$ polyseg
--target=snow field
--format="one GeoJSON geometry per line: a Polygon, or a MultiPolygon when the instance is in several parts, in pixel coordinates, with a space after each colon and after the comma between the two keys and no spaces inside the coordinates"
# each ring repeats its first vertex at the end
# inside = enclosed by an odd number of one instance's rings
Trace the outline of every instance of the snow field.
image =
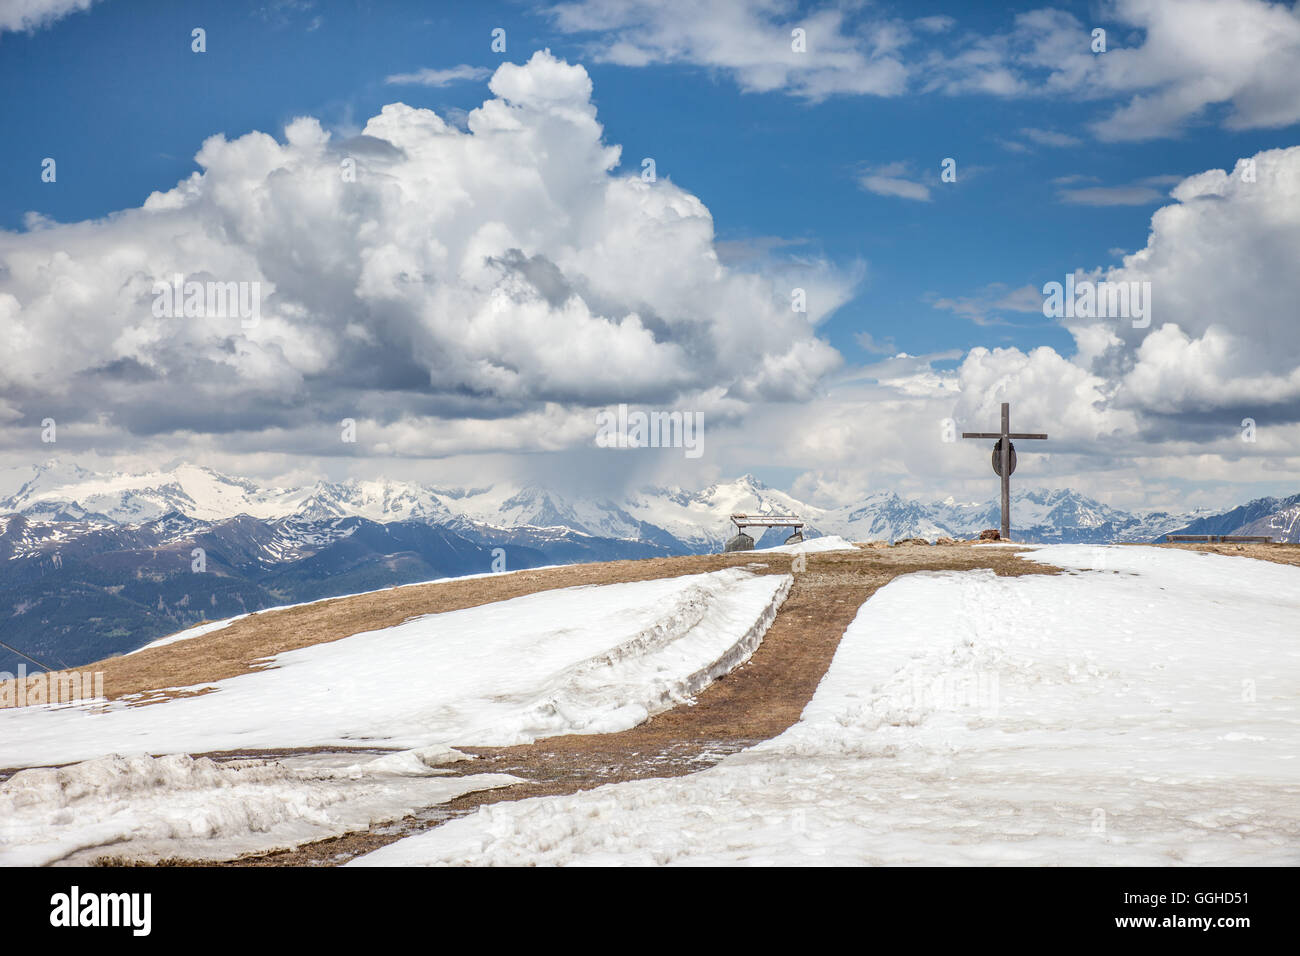
{"type": "Polygon", "coordinates": [[[433,780],[429,764],[447,759],[450,745],[510,745],[562,733],[597,733],[626,729],[690,697],[749,658],[761,641],[791,586],[792,577],[727,570],[676,578],[548,591],[478,607],[420,617],[403,624],[277,655],[261,670],[211,684],[212,693],[134,708],[121,702],[0,710],[0,767],[37,767],[0,783],[0,863],[72,860],[120,848],[157,855],[217,856],[290,844],[396,817],[471,790],[514,782],[499,775],[433,780]],[[193,761],[184,754],[312,747],[385,747],[398,752],[322,770],[320,760],[296,757],[252,765],[193,761]]]}
{"type": "Polygon", "coordinates": [[[121,704],[0,710],[0,766],[32,766],[75,761],[111,753],[184,753],[296,747],[361,746],[408,748],[458,744],[511,745],[558,733],[604,732],[630,727],[698,692],[716,676],[746,659],[760,641],[790,587],[791,577],[731,570],[633,583],[551,590],[477,607],[420,617],[399,625],[276,655],[259,671],[212,683],[215,692],[139,708],[121,704]]]}
{"type": "Polygon", "coordinates": [[[991,571],[924,573],[901,577],[874,594],[849,627],[827,674],[796,725],[773,739],[689,777],[614,784],[576,795],[497,804],[358,859],[354,865],[471,864],[900,864],[1151,865],[1297,864],[1300,855],[1300,568],[1148,547],[1052,546],[1037,550],[1032,559],[1073,571],[1057,576],[996,577],[991,571]]]}
{"type": "Polygon", "coordinates": [[[534,568],[517,569],[513,571],[489,572],[434,579],[393,586],[372,591],[347,594],[311,601],[260,609],[217,621],[207,622],[160,638],[129,652],[125,656],[138,653],[143,650],[160,647],[203,636],[225,628],[236,622],[252,615],[260,615],[315,604],[336,601],[358,596],[432,584],[471,580],[488,577],[498,577],[505,574],[516,574],[526,571],[547,570],[557,565],[545,565],[534,568]]]}

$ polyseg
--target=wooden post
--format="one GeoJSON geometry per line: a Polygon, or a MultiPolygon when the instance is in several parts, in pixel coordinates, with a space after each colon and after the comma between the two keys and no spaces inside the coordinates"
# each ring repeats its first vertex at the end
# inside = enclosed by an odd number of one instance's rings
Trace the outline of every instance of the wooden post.
{"type": "Polygon", "coordinates": [[[1009,413],[1009,403],[1005,402],[1001,404],[1001,442],[1001,522],[1000,535],[1003,540],[1010,540],[1010,510],[1011,506],[1010,497],[1010,453],[1011,447],[1009,413]]]}

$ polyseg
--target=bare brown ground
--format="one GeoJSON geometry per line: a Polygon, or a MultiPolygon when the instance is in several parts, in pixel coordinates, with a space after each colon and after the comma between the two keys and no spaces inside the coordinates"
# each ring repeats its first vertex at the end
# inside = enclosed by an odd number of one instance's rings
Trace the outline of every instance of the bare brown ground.
{"type": "Polygon", "coordinates": [[[1239,556],[1296,566],[1300,566],[1300,544],[1277,543],[1271,544],[1249,543],[1238,544],[1184,543],[1160,543],[1157,547],[1194,551],[1231,556],[1239,556]]]}
{"type": "MultiPolygon", "coordinates": [[[[896,576],[917,571],[989,568],[1002,575],[1055,574],[1059,570],[1018,559],[1012,549],[918,546],[808,555],[807,571],[795,575],[794,587],[749,663],[711,685],[693,703],[663,713],[630,730],[614,734],[555,736],[530,745],[504,748],[460,748],[479,757],[469,765],[457,765],[458,773],[511,773],[526,781],[508,788],[471,793],[389,825],[315,842],[290,850],[244,856],[221,865],[334,865],[492,802],[570,793],[624,780],[685,775],[711,766],[725,756],[780,733],[796,721],[825,673],[846,627],[869,596],[896,576]]],[[[772,571],[788,572],[790,557],[758,554],[728,557],[728,563],[765,562],[772,571]]],[[[719,556],[674,560],[670,573],[680,574],[728,565],[715,563],[719,556]]],[[[103,864],[120,865],[130,861],[104,857],[103,864]]],[[[622,562],[640,571],[649,562],[622,562]]],[[[195,861],[167,860],[168,865],[194,865],[195,861]]],[[[662,575],[640,574],[631,580],[662,575]]]]}
{"type": "Polygon", "coordinates": [[[251,615],[208,635],[86,665],[80,670],[103,671],[106,696],[111,699],[143,694],[142,703],[154,704],[179,694],[166,690],[218,681],[260,669],[269,657],[292,650],[340,639],[364,632],[393,626],[417,616],[472,607],[552,589],[669,577],[744,565],[759,560],[769,565],[762,573],[788,572],[790,557],[731,554],[576,565],[497,576],[403,587],[251,615]]]}

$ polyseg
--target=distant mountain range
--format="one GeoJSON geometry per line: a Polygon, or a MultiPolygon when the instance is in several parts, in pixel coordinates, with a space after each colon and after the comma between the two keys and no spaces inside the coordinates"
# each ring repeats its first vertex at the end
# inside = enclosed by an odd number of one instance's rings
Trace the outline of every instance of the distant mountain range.
{"type": "MultiPolygon", "coordinates": [[[[193,465],[147,474],[96,473],[55,461],[0,477],[0,639],[43,662],[71,666],[130,649],[186,626],[262,608],[436,578],[552,564],[716,552],[733,532],[728,517],[734,512],[797,513],[807,522],[806,535],[838,534],[853,540],[968,538],[999,523],[997,503],[917,502],[883,491],[847,507],[824,510],[767,487],[749,475],[695,492],[674,488],[647,488],[616,500],[571,498],[548,488],[504,484],[456,489],[395,480],[324,482],[301,488],[272,488],[193,465]],[[196,549],[202,549],[202,571],[196,571],[196,549]]],[[[1261,499],[1227,512],[1130,514],[1068,490],[1017,492],[1012,503],[1016,539],[1044,542],[1151,541],[1171,532],[1272,534],[1279,541],[1300,538],[1300,498],[1261,499]]],[[[0,670],[13,671],[22,659],[0,648],[0,670]]],[[[772,528],[757,546],[779,544],[787,532],[772,528]]]]}

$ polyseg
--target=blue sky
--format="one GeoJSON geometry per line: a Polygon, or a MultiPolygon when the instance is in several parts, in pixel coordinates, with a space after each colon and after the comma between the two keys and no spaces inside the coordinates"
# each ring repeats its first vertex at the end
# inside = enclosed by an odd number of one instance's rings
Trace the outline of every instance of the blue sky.
{"type": "MultiPolygon", "coordinates": [[[[937,3],[719,5],[683,27],[684,5],[634,16],[613,0],[550,7],[524,4],[104,2],[59,16],[71,0],[53,0],[47,22],[0,33],[0,82],[5,86],[0,227],[20,237],[30,212],[69,224],[131,210],[199,170],[193,157],[207,137],[264,131],[281,140],[294,117],[315,116],[338,142],[353,136],[388,102],[427,108],[463,127],[465,114],[489,100],[488,76],[504,62],[525,63],[540,48],[587,71],[605,142],[623,147],[616,176],[636,176],[643,157],[653,157],[660,178],[699,198],[712,216],[720,259],[734,269],[770,276],[821,269],[849,291],[815,330],[844,360],[822,379],[820,395],[840,382],[879,381],[875,363],[897,352],[934,357],[906,374],[956,373],[975,348],[1031,350],[1042,346],[1078,365],[1077,331],[1036,311],[1042,284],[1074,271],[1121,269],[1122,257],[1147,245],[1152,216],[1182,179],[1297,143],[1296,120],[1277,104],[1295,84],[1284,76],[1295,42],[1282,34],[1276,65],[1261,65],[1246,39],[1200,70],[1231,92],[1216,100],[1184,108],[1198,76],[1178,70],[1179,22],[1156,2],[1057,5],[1054,20],[1033,2],[992,7],[937,3]],[[750,55],[749,31],[779,40],[798,24],[814,22],[812,58],[831,48],[846,61],[825,73],[825,89],[810,93],[797,71],[771,79],[750,55]],[[1130,56],[1127,67],[1081,79],[1049,58],[1078,39],[1080,28],[1107,27],[1108,50],[1094,58],[1130,56]],[[457,66],[469,77],[433,86],[387,78],[457,66]],[[1108,134],[1105,120],[1164,97],[1153,116],[1124,119],[1108,134]],[[899,80],[862,78],[880,63],[898,66],[899,80]],[[1024,54],[1025,37],[1058,37],[1041,52],[1024,54]],[[57,183],[40,181],[42,158],[57,158],[57,183]],[[207,52],[190,51],[190,30],[205,28],[207,52]],[[954,157],[958,181],[940,182],[940,162],[954,157]],[[492,29],[506,29],[506,53],[490,50],[492,29]]],[[[1175,407],[1153,395],[1115,405],[1140,418],[1117,426],[1130,440],[1165,443],[1164,489],[1186,488],[1187,462],[1224,451],[1188,449],[1192,431],[1171,437],[1165,425],[1195,406],[1208,416],[1212,405],[1175,388],[1175,407]]],[[[1292,453],[1280,446],[1273,461],[1233,480],[1217,470],[1205,494],[1232,497],[1232,486],[1293,492],[1298,486],[1292,453]]],[[[1187,18],[1191,36],[1219,15],[1272,28],[1297,18],[1287,6],[1231,0],[1187,18]]],[[[752,437],[737,433],[736,446],[752,450],[713,464],[719,474],[754,469],[789,478],[818,467],[754,455],[752,437]]],[[[837,463],[827,467],[858,479],[805,476],[803,491],[880,486],[886,477],[837,463]]],[[[1259,414],[1292,428],[1296,396],[1284,389],[1259,414]]],[[[1063,449],[1085,455],[1107,436],[1096,432],[1063,449]]],[[[1296,365],[1293,339],[1283,344],[1280,377],[1296,365]]],[[[1218,411],[1234,427],[1243,403],[1234,398],[1218,411]]],[[[940,490],[931,475],[914,488],[940,490]]]]}

